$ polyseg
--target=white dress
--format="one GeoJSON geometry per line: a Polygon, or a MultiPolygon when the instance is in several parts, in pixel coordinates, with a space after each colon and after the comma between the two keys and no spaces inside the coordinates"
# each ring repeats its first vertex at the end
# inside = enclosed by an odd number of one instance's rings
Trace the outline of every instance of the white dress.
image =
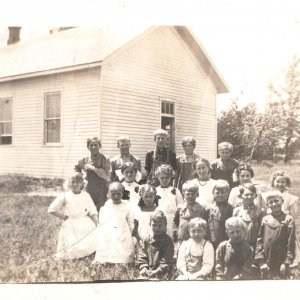
{"type": "Polygon", "coordinates": [[[71,259],[84,257],[89,255],[96,251],[96,225],[89,216],[96,214],[97,216],[97,210],[89,194],[85,191],[81,191],[80,194],[75,194],[71,191],[69,191],[59,195],[48,208],[48,213],[55,212],[60,212],[69,217],[66,221],[63,222],[59,233],[56,257],[60,258],[71,259]]]}
{"type": "Polygon", "coordinates": [[[139,209],[135,215],[135,218],[138,222],[138,234],[139,238],[143,241],[146,238],[152,233],[150,223],[150,219],[154,211],[142,211],[139,207],[139,209]]]}
{"type": "Polygon", "coordinates": [[[133,214],[126,200],[122,200],[120,204],[114,204],[110,198],[100,210],[99,215],[100,228],[99,229],[97,239],[97,248],[94,263],[128,263],[133,262],[134,256],[134,245],[132,237],[132,232],[134,225],[133,214]]]}
{"type": "Polygon", "coordinates": [[[210,208],[211,205],[214,201],[213,190],[215,186],[216,182],[216,180],[210,178],[206,181],[200,181],[196,178],[191,181],[197,184],[199,188],[199,195],[196,200],[197,202],[203,206],[206,210],[210,208]]]}
{"type": "Polygon", "coordinates": [[[135,215],[137,212],[139,208],[138,205],[140,197],[138,190],[136,193],[135,189],[140,187],[139,186],[136,182],[128,183],[126,183],[125,180],[122,184],[127,192],[128,190],[130,194],[130,198],[128,201],[129,206],[131,209],[133,214],[135,215]]]}
{"type": "Polygon", "coordinates": [[[167,220],[167,233],[171,238],[173,234],[173,221],[175,214],[176,211],[179,204],[183,203],[183,199],[181,193],[178,189],[171,186],[165,188],[160,186],[156,188],[157,192],[157,195],[161,197],[162,198],[158,200],[159,206],[158,204],[157,210],[161,210],[162,211],[166,214],[167,220]],[[175,194],[172,193],[172,190],[175,190],[175,194]]]}

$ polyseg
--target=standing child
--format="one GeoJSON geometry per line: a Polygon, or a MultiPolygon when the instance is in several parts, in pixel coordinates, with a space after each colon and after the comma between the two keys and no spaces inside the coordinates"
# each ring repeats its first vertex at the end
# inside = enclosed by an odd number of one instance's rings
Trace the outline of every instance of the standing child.
{"type": "Polygon", "coordinates": [[[219,280],[230,280],[249,279],[253,279],[254,271],[252,267],[253,256],[253,252],[250,246],[243,240],[244,232],[244,224],[239,217],[232,217],[225,221],[227,222],[225,224],[229,240],[223,241],[218,247],[216,251],[216,267],[215,265],[216,279],[219,280]]]}
{"type": "Polygon", "coordinates": [[[57,197],[48,208],[48,212],[61,219],[64,221],[61,228],[58,239],[57,251],[56,256],[59,258],[69,259],[85,257],[96,251],[96,226],[98,225],[97,212],[96,208],[89,194],[83,190],[84,182],[82,174],[78,173],[74,173],[68,181],[68,190],[57,197]]]}
{"type": "Polygon", "coordinates": [[[226,180],[229,184],[231,189],[234,185],[233,175],[234,171],[238,165],[238,162],[230,157],[233,151],[233,145],[227,142],[223,142],[223,143],[218,144],[218,151],[220,156],[221,157],[211,163],[211,178],[216,179],[214,180],[221,179],[226,180]]]}
{"type": "Polygon", "coordinates": [[[255,251],[258,233],[261,223],[262,219],[265,214],[263,210],[259,207],[255,205],[256,194],[256,190],[255,186],[251,183],[244,183],[244,185],[239,187],[240,192],[240,196],[243,202],[241,206],[236,207],[233,211],[233,216],[239,217],[242,219],[245,228],[244,233],[244,240],[252,247],[253,251],[255,251]]]}
{"type": "Polygon", "coordinates": [[[182,195],[179,190],[171,185],[171,181],[175,174],[171,166],[166,164],[159,166],[156,172],[156,176],[160,182],[160,186],[156,188],[157,192],[157,195],[161,197],[158,209],[162,211],[166,214],[167,220],[167,234],[172,237],[173,231],[173,221],[175,214],[177,208],[179,204],[183,203],[182,195]]]}
{"type": "Polygon", "coordinates": [[[131,162],[127,162],[122,165],[121,170],[124,180],[122,183],[125,189],[125,191],[129,193],[129,203],[132,209],[133,213],[137,210],[139,201],[139,189],[140,187],[135,180],[137,169],[133,163],[131,162]]]}
{"type": "Polygon", "coordinates": [[[191,180],[194,178],[194,165],[196,161],[201,157],[193,152],[196,146],[196,141],[192,136],[188,136],[183,138],[182,142],[182,146],[184,150],[184,154],[177,156],[177,174],[175,180],[175,185],[182,193],[182,186],[186,181],[191,180]]]}
{"type": "Polygon", "coordinates": [[[271,211],[271,214],[265,216],[262,221],[258,236],[255,258],[260,268],[262,277],[277,278],[287,279],[289,276],[289,266],[293,262],[295,250],[295,226],[293,218],[282,211],[283,197],[278,191],[271,191],[266,194],[267,204],[271,211]]]}
{"type": "Polygon", "coordinates": [[[86,190],[90,195],[98,211],[103,205],[107,199],[108,184],[110,179],[110,163],[109,158],[105,155],[99,152],[101,145],[101,141],[96,137],[87,139],[87,147],[90,151],[91,155],[80,160],[75,167],[75,171],[80,173],[85,172],[86,174],[87,185],[86,190]]]}
{"type": "Polygon", "coordinates": [[[139,158],[137,156],[130,154],[130,149],[131,145],[130,138],[127,136],[119,136],[117,142],[117,146],[120,150],[120,154],[116,156],[111,159],[111,166],[112,170],[111,175],[111,181],[123,181],[124,177],[121,171],[121,166],[127,162],[132,162],[134,166],[137,171],[135,180],[138,182],[140,181],[142,177],[141,172],[141,162],[139,158]]]}
{"type": "Polygon", "coordinates": [[[221,242],[228,239],[227,233],[226,232],[225,223],[228,218],[232,217],[233,208],[228,202],[228,198],[230,187],[227,181],[223,180],[217,180],[216,184],[213,190],[214,200],[213,204],[211,206],[208,211],[208,220],[209,234],[210,240],[214,247],[215,250],[221,242]]]}
{"type": "Polygon", "coordinates": [[[173,226],[173,240],[180,243],[185,240],[189,240],[188,224],[190,220],[196,217],[199,217],[207,221],[207,215],[206,210],[195,200],[198,196],[198,185],[192,181],[188,181],[183,184],[182,188],[183,192],[184,202],[178,206],[174,217],[173,226]]]}
{"type": "Polygon", "coordinates": [[[168,132],[162,129],[158,129],[154,132],[155,150],[151,151],[146,154],[145,164],[145,168],[147,173],[147,182],[155,186],[159,186],[159,182],[155,175],[155,173],[158,167],[163,164],[170,164],[175,172],[177,168],[176,161],[176,154],[171,150],[167,146],[167,142],[169,137],[168,132]]]}
{"type": "Polygon", "coordinates": [[[157,192],[154,186],[147,184],[142,186],[139,192],[140,198],[138,205],[139,209],[134,216],[135,220],[135,229],[134,233],[135,237],[137,231],[137,236],[139,240],[143,240],[148,237],[151,232],[150,221],[153,212],[157,209],[159,197],[157,196],[157,192]]]}
{"type": "Polygon", "coordinates": [[[211,273],[213,269],[214,265],[214,251],[213,247],[210,242],[206,241],[203,237],[206,235],[207,227],[207,222],[200,218],[194,218],[189,222],[188,227],[190,238],[189,240],[185,241],[180,245],[177,262],[177,268],[181,275],[177,276],[177,280],[202,280],[207,278],[211,273]]]}
{"type": "Polygon", "coordinates": [[[151,217],[150,224],[152,233],[144,240],[143,239],[142,248],[139,259],[140,278],[145,279],[168,279],[172,270],[173,264],[174,246],[171,238],[166,233],[167,219],[163,212],[157,210],[151,217]]]}
{"type": "Polygon", "coordinates": [[[213,190],[215,186],[216,182],[216,180],[210,178],[210,166],[209,161],[203,158],[200,158],[200,159],[196,161],[195,167],[196,171],[195,176],[196,178],[192,180],[197,183],[199,188],[199,195],[197,199],[197,200],[205,209],[209,209],[211,205],[213,202],[214,197],[213,196],[213,190]]]}
{"type": "Polygon", "coordinates": [[[109,194],[110,198],[100,210],[99,215],[100,226],[97,241],[97,249],[94,263],[128,263],[133,262],[134,254],[134,244],[132,236],[132,232],[134,227],[134,222],[133,215],[129,207],[127,202],[122,200],[122,197],[124,192],[124,188],[122,184],[118,182],[113,182],[109,188],[109,194]]]}
{"type": "MultiPolygon", "coordinates": [[[[239,163],[239,164],[235,171],[235,174],[238,179],[238,182],[239,186],[232,188],[229,196],[228,203],[234,207],[236,207],[242,205],[243,200],[240,193],[240,187],[247,183],[251,183],[253,182],[254,172],[252,168],[249,164],[243,163],[239,163]]],[[[264,209],[266,209],[266,204],[264,200],[262,199],[260,190],[259,185],[255,184],[256,191],[256,195],[257,195],[254,201],[255,205],[256,205],[264,209]]]]}
{"type": "Polygon", "coordinates": [[[271,186],[276,189],[280,192],[282,196],[284,201],[282,207],[283,212],[290,215],[294,218],[295,226],[295,233],[296,237],[295,244],[295,258],[292,267],[297,266],[300,262],[300,200],[297,196],[290,194],[289,190],[291,186],[291,179],[287,173],[281,170],[279,170],[272,174],[271,181],[271,186]]]}

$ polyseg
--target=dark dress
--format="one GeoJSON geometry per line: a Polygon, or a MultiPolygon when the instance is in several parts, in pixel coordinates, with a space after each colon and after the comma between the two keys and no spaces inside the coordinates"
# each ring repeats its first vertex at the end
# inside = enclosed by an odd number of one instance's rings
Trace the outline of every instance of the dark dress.
{"type": "Polygon", "coordinates": [[[145,163],[145,168],[147,172],[147,182],[155,186],[159,186],[159,182],[155,175],[155,172],[160,165],[165,164],[170,164],[175,172],[176,172],[177,168],[176,157],[176,153],[166,147],[164,147],[164,148],[151,151],[146,154],[145,163]]]}
{"type": "Polygon", "coordinates": [[[238,165],[238,162],[235,160],[230,158],[225,160],[221,160],[220,158],[211,163],[211,178],[216,180],[221,179],[228,181],[230,188],[234,187],[237,183],[234,183],[233,180],[232,176],[234,172],[238,165]]]}
{"type": "Polygon", "coordinates": [[[82,158],[75,167],[75,171],[82,173],[83,170],[86,174],[87,185],[86,190],[90,195],[98,211],[104,204],[107,199],[108,187],[109,180],[110,176],[110,163],[109,158],[101,153],[96,154],[98,155],[82,158]],[[96,168],[95,172],[91,170],[86,170],[86,164],[91,164],[96,168]],[[96,174],[104,171],[108,179],[100,178],[98,174],[96,174]]]}
{"type": "Polygon", "coordinates": [[[117,174],[116,173],[117,170],[120,170],[123,164],[129,161],[132,162],[139,172],[141,172],[141,162],[139,158],[137,156],[130,154],[128,158],[129,159],[125,161],[120,154],[112,158],[111,161],[111,182],[116,181],[121,181],[117,174]]]}
{"type": "Polygon", "coordinates": [[[233,216],[241,218],[243,222],[245,227],[244,236],[244,240],[252,247],[253,251],[255,251],[258,233],[263,218],[265,214],[263,210],[259,207],[253,204],[252,206],[246,209],[242,206],[239,206],[235,208],[233,212],[233,216]]]}
{"type": "Polygon", "coordinates": [[[177,159],[177,173],[175,179],[175,185],[182,193],[182,186],[186,181],[194,179],[194,169],[196,161],[196,160],[200,158],[200,156],[194,153],[188,157],[184,154],[178,156],[177,159]]]}
{"type": "Polygon", "coordinates": [[[196,217],[199,217],[207,221],[207,213],[204,207],[202,206],[197,202],[196,202],[191,206],[187,206],[186,202],[183,203],[178,205],[177,209],[175,213],[173,224],[173,232],[177,232],[178,240],[181,242],[190,238],[188,230],[188,224],[190,220],[196,217]]]}
{"type": "Polygon", "coordinates": [[[214,247],[215,250],[222,241],[227,240],[228,240],[228,237],[226,232],[225,223],[228,218],[232,217],[233,209],[231,205],[227,202],[223,202],[218,204],[214,201],[213,203],[208,211],[208,235],[209,239],[214,247]]]}

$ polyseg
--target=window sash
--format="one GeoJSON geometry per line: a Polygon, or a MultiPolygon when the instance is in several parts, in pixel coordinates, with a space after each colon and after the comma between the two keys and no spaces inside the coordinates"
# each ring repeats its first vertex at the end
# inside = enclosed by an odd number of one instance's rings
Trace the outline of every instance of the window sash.
{"type": "Polygon", "coordinates": [[[172,102],[165,101],[161,101],[161,114],[165,115],[169,115],[174,116],[174,103],[172,102]]]}
{"type": "Polygon", "coordinates": [[[13,124],[12,119],[12,99],[10,98],[3,98],[5,99],[0,99],[0,145],[8,145],[12,144],[12,128],[13,124]]]}
{"type": "Polygon", "coordinates": [[[60,143],[61,137],[60,138],[61,132],[61,94],[62,93],[59,92],[55,93],[45,94],[45,104],[44,111],[45,109],[44,118],[44,142],[45,144],[49,144],[60,143]]]}

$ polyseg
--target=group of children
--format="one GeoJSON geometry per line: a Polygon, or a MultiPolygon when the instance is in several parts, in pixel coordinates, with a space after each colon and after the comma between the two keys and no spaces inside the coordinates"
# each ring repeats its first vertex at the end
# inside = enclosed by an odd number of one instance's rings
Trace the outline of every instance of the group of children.
{"type": "Polygon", "coordinates": [[[155,149],[147,153],[145,162],[146,182],[143,182],[140,159],[130,153],[130,141],[128,137],[123,136],[118,139],[120,154],[110,161],[108,157],[100,152],[101,142],[98,138],[87,139],[87,145],[91,155],[80,160],[75,167],[75,173],[68,181],[66,191],[57,197],[49,207],[48,212],[63,220],[59,236],[56,256],[60,258],[71,259],[87,256],[96,252],[93,263],[129,263],[138,262],[141,279],[161,279],[198,280],[209,279],[226,280],[272,278],[289,278],[289,269],[291,265],[297,265],[300,258],[300,241],[299,234],[300,204],[298,198],[287,191],[292,182],[285,172],[279,171],[272,175],[271,189],[263,194],[258,185],[253,182],[254,172],[249,164],[238,162],[230,157],[233,149],[230,143],[225,142],[218,145],[218,151],[220,158],[211,163],[193,152],[197,144],[193,137],[185,137],[182,142],[184,153],[176,158],[176,154],[167,147],[168,135],[166,131],[159,129],[154,132],[155,149]]]}

